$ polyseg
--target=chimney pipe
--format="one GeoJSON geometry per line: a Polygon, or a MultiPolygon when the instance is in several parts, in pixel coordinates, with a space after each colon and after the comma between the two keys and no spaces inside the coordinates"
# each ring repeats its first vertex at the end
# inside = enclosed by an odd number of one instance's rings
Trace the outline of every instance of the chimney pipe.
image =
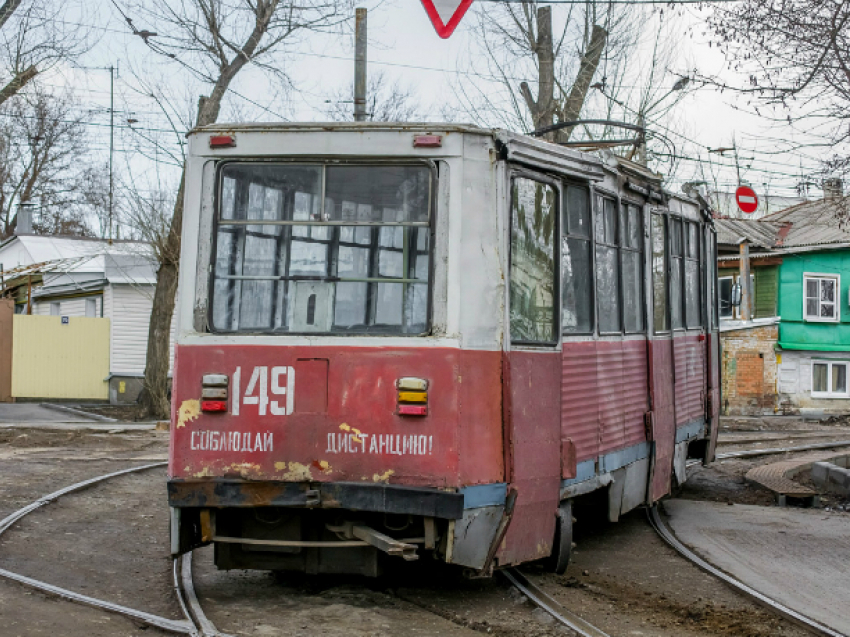
{"type": "Polygon", "coordinates": [[[33,234],[32,217],[32,203],[22,203],[18,205],[17,220],[15,230],[15,235],[24,235],[33,234]]]}
{"type": "Polygon", "coordinates": [[[823,196],[824,200],[835,200],[843,197],[843,182],[841,178],[831,178],[827,179],[824,179],[822,186],[823,190],[823,196]]]}

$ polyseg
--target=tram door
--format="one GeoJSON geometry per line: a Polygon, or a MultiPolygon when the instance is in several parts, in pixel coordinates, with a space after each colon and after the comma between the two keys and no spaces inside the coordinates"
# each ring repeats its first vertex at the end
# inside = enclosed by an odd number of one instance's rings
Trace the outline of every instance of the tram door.
{"type": "Polygon", "coordinates": [[[669,289],[670,270],[669,266],[668,217],[660,211],[650,211],[650,251],[652,279],[651,293],[652,321],[652,335],[649,342],[649,358],[651,393],[651,434],[654,452],[648,501],[653,502],[669,493],[675,448],[676,420],[675,408],[674,345],[671,324],[669,289]]]}
{"type": "Polygon", "coordinates": [[[542,175],[518,170],[511,177],[509,304],[509,342],[504,360],[504,399],[505,465],[508,488],[517,491],[511,523],[498,557],[501,565],[546,557],[550,554],[554,537],[561,476],[559,310],[557,283],[559,191],[557,183],[542,175]]]}

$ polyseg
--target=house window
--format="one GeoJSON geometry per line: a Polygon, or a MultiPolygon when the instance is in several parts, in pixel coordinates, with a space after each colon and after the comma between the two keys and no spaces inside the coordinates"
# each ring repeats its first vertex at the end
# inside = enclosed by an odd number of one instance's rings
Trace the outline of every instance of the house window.
{"type": "Polygon", "coordinates": [[[850,397],[848,393],[847,376],[848,362],[813,361],[812,370],[812,397],[839,398],[845,398],[850,397]]]}
{"type": "Polygon", "coordinates": [[[831,275],[804,275],[804,306],[803,310],[805,319],[809,321],[839,321],[839,307],[837,301],[840,288],[840,277],[831,275]]]}
{"type": "Polygon", "coordinates": [[[97,317],[97,303],[96,299],[86,299],[85,306],[85,317],[97,317]]]}
{"type": "Polygon", "coordinates": [[[50,315],[53,316],[59,316],[60,314],[60,302],[51,302],[50,305],[50,315]]]}
{"type": "MultiPolygon", "coordinates": [[[[741,283],[740,275],[736,274],[732,276],[719,277],[719,315],[721,319],[741,319],[740,306],[732,306],[732,293],[734,284],[741,283]]],[[[750,274],[750,312],[753,317],[755,314],[755,301],[756,297],[755,284],[755,274],[750,274]]],[[[743,299],[743,289],[741,292],[743,299]]]]}

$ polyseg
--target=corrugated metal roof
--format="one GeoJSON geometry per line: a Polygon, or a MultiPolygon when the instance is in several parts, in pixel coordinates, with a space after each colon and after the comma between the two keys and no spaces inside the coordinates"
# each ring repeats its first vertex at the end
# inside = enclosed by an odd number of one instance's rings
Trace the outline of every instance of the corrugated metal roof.
{"type": "Polygon", "coordinates": [[[753,220],[723,219],[715,219],[718,244],[723,245],[739,245],[745,240],[754,246],[769,250],[775,245],[779,231],[782,227],[782,223],[775,223],[753,220]]]}
{"type": "Polygon", "coordinates": [[[796,205],[764,217],[762,222],[790,224],[786,232],[781,232],[775,247],[782,248],[790,248],[804,246],[850,243],[850,228],[846,222],[850,206],[850,196],[836,199],[812,201],[796,205]]]}

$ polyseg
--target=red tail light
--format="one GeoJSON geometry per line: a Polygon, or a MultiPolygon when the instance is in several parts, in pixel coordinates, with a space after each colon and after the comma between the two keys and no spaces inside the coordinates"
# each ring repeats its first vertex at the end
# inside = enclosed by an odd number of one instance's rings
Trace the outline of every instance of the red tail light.
{"type": "Polygon", "coordinates": [[[201,410],[205,412],[223,412],[227,411],[227,401],[201,401],[201,410]]]}

